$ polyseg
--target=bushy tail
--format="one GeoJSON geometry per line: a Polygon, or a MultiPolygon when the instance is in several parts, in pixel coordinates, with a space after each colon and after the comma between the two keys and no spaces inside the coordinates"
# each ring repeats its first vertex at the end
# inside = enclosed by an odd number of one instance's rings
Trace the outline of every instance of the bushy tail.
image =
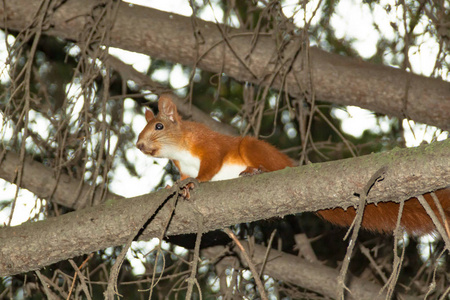
{"type": "MultiPolygon", "coordinates": [[[[400,207],[399,203],[389,202],[384,202],[376,204],[370,204],[366,205],[362,222],[362,227],[368,230],[387,233],[392,233],[395,229],[397,221],[398,212],[400,207]]],[[[430,217],[420,203],[417,198],[412,198],[405,201],[401,219],[401,226],[409,233],[421,235],[434,232],[436,228],[430,217]]],[[[342,226],[350,226],[356,216],[356,212],[355,208],[351,207],[346,210],[339,208],[323,210],[317,212],[321,217],[330,222],[342,226]]],[[[447,224],[450,224],[450,188],[447,188],[435,191],[436,195],[439,200],[444,212],[447,224]]],[[[444,224],[438,209],[429,192],[424,197],[442,224],[444,224]]]]}

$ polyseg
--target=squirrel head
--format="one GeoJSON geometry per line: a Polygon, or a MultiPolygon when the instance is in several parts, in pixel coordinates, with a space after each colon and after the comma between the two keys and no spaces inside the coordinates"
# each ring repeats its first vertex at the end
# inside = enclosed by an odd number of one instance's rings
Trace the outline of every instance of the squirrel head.
{"type": "Polygon", "coordinates": [[[181,118],[178,113],[176,106],[172,101],[171,96],[167,94],[164,94],[160,96],[158,104],[159,113],[156,117],[152,111],[147,109],[145,113],[147,124],[139,135],[136,147],[144,153],[156,157],[166,157],[164,153],[170,151],[169,149],[177,146],[181,136],[181,118]]]}

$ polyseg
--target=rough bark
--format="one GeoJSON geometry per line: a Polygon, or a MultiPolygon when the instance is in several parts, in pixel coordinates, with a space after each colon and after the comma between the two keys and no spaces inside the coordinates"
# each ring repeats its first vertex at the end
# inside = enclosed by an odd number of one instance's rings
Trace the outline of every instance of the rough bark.
{"type": "MultiPolygon", "coordinates": [[[[195,233],[198,226],[197,219],[199,214],[203,215],[205,232],[239,223],[340,206],[345,207],[357,204],[359,199],[353,194],[359,193],[372,175],[383,166],[388,166],[383,181],[376,183],[368,197],[368,202],[399,201],[440,188],[447,187],[450,180],[450,140],[416,148],[396,150],[361,157],[294,168],[234,180],[203,183],[191,193],[193,199],[189,201],[179,201],[173,218],[167,231],[167,235],[195,233]]],[[[163,203],[170,195],[171,191],[164,190],[159,192],[128,199],[118,199],[90,208],[42,221],[0,229],[0,276],[19,273],[40,268],[55,262],[108,247],[122,244],[140,228],[135,228],[143,218],[153,218],[139,239],[147,240],[160,235],[164,223],[171,211],[166,204],[155,215],[151,214],[154,203],[163,203]]]]}
{"type": "MultiPolygon", "coordinates": [[[[450,129],[450,83],[440,80],[416,75],[391,67],[375,65],[362,61],[328,53],[316,48],[309,48],[309,63],[310,68],[306,67],[304,57],[308,56],[300,47],[302,43],[295,39],[281,52],[271,34],[261,34],[253,45],[254,33],[225,27],[209,22],[196,20],[196,29],[200,42],[196,44],[191,18],[143,7],[121,3],[111,35],[110,46],[147,54],[153,57],[203,69],[212,72],[219,73],[224,72],[235,79],[265,85],[270,84],[279,90],[282,86],[282,79],[278,76],[271,80],[273,75],[280,75],[277,70],[286,71],[292,64],[283,88],[292,95],[297,96],[302,94],[305,87],[314,86],[314,93],[318,99],[344,105],[354,105],[399,118],[407,117],[416,121],[436,126],[446,130],[450,129]]],[[[66,2],[48,15],[47,24],[51,25],[46,28],[44,33],[78,41],[80,32],[91,19],[92,8],[103,1],[72,0],[66,2]]],[[[31,24],[41,2],[37,0],[6,0],[0,8],[0,17],[3,21],[2,27],[21,31],[31,24]]]]}

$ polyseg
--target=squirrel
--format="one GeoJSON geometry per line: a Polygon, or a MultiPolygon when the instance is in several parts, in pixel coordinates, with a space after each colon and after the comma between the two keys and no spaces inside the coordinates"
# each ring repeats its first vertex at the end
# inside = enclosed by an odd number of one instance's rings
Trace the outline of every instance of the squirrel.
{"type": "MultiPolygon", "coordinates": [[[[146,109],[145,116],[147,124],[139,135],[136,147],[145,154],[158,158],[167,158],[173,161],[180,173],[181,180],[191,177],[196,178],[199,182],[223,180],[235,178],[244,175],[275,171],[294,166],[293,160],[268,143],[252,137],[235,137],[221,134],[212,130],[200,123],[182,120],[177,111],[176,105],[172,101],[170,95],[164,94],[160,96],[158,104],[159,114],[155,117],[152,111],[146,109]]],[[[366,205],[361,226],[367,230],[385,233],[393,232],[396,226],[399,204],[392,202],[385,202],[366,205]]],[[[417,198],[406,199],[401,220],[401,225],[407,232],[421,235],[431,233],[436,229],[433,222],[417,199],[417,198]]],[[[350,226],[356,215],[356,208],[350,207],[345,210],[340,208],[321,210],[315,212],[324,219],[334,224],[342,226],[350,226]]],[[[446,188],[435,191],[448,219],[450,219],[450,188],[446,188]]],[[[429,192],[423,196],[439,218],[440,214],[429,192]]]]}

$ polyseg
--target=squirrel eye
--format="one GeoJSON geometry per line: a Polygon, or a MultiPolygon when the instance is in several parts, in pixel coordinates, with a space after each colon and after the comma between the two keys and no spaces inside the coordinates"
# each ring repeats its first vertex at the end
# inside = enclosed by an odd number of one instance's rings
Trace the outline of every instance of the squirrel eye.
{"type": "Polygon", "coordinates": [[[162,130],[164,127],[165,126],[161,123],[156,123],[155,125],[155,129],[158,130],[162,130]]]}

